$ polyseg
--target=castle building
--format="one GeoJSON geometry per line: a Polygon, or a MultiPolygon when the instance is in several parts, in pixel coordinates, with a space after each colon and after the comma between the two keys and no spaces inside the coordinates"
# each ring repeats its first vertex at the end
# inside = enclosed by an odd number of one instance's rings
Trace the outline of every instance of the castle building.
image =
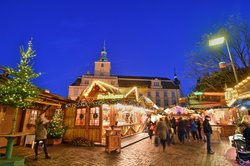
{"type": "Polygon", "coordinates": [[[170,78],[158,77],[132,76],[111,75],[111,62],[109,62],[107,58],[107,54],[105,46],[104,46],[101,52],[101,56],[99,60],[95,62],[95,67],[94,74],[90,74],[88,71],[86,75],[79,76],[69,87],[69,92],[68,97],[74,100],[82,93],[84,89],[88,86],[95,80],[99,80],[120,88],[125,88],[138,87],[139,93],[144,95],[151,99],[158,106],[164,108],[175,105],[179,105],[179,99],[181,95],[180,81],[178,79],[176,74],[174,74],[174,80],[168,79],[170,78]]]}

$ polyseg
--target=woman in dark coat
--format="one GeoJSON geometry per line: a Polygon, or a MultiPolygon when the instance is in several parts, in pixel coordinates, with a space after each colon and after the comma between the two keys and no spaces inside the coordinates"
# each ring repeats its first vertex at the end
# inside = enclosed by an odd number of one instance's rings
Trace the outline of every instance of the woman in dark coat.
{"type": "Polygon", "coordinates": [[[45,117],[45,113],[41,113],[37,119],[36,122],[35,140],[35,158],[37,161],[38,157],[38,150],[39,142],[42,141],[43,143],[43,147],[45,155],[46,160],[47,159],[49,159],[52,158],[48,155],[46,143],[47,137],[47,132],[46,127],[45,127],[48,122],[49,124],[49,120],[45,117]]]}

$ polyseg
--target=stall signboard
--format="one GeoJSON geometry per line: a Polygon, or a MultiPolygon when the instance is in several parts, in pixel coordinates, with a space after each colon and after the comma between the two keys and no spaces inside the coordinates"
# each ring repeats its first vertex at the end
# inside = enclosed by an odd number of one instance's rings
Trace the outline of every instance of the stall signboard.
{"type": "Polygon", "coordinates": [[[120,94],[110,94],[110,93],[107,95],[98,94],[97,99],[120,99],[124,98],[124,95],[120,94]]]}
{"type": "Polygon", "coordinates": [[[198,96],[199,95],[203,95],[203,92],[197,91],[193,93],[195,94],[194,95],[198,96]]]}

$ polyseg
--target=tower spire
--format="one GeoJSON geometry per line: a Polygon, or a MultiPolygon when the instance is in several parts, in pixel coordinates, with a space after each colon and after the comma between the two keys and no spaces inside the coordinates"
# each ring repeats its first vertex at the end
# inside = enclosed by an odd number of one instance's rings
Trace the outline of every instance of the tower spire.
{"type": "Polygon", "coordinates": [[[105,40],[104,41],[103,46],[103,50],[105,50],[106,52],[105,40]]]}
{"type": "Polygon", "coordinates": [[[106,48],[106,44],[104,39],[103,47],[101,53],[101,59],[100,57],[99,61],[108,61],[107,57],[105,56],[107,55],[106,48]]]}
{"type": "Polygon", "coordinates": [[[174,66],[174,79],[177,78],[176,69],[174,66]]]}
{"type": "Polygon", "coordinates": [[[175,67],[174,68],[174,83],[179,86],[180,86],[180,81],[178,80],[175,67]]]}

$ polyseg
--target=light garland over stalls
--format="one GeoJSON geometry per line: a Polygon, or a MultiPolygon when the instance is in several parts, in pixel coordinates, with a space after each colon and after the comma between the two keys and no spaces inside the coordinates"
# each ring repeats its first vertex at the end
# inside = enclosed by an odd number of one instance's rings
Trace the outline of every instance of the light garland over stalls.
{"type": "Polygon", "coordinates": [[[134,91],[135,91],[136,99],[137,102],[138,100],[138,91],[137,87],[132,88],[124,97],[125,97],[125,98],[134,91]]]}
{"type": "Polygon", "coordinates": [[[227,88],[226,90],[227,92],[231,92],[232,93],[232,97],[235,99],[243,99],[250,98],[250,94],[246,94],[240,95],[238,94],[238,90],[244,86],[248,83],[249,83],[250,79],[250,76],[248,76],[248,77],[236,85],[235,84],[234,88],[227,88]]]}
{"type": "Polygon", "coordinates": [[[91,85],[86,89],[84,90],[83,94],[85,97],[88,96],[91,91],[95,85],[97,85],[105,92],[108,90],[103,86],[106,86],[117,91],[119,91],[119,89],[118,88],[103,82],[98,80],[94,80],[96,81],[93,81],[91,85]]]}
{"type": "Polygon", "coordinates": [[[115,104],[120,103],[124,105],[129,105],[143,108],[149,110],[153,108],[158,109],[154,107],[151,107],[156,105],[149,105],[142,100],[139,101],[139,97],[138,88],[134,87],[127,92],[126,94],[122,94],[120,89],[118,88],[98,80],[96,80],[92,82],[90,86],[89,86],[84,90],[82,92],[80,96],[78,101],[83,101],[81,102],[71,103],[66,105],[67,109],[69,107],[91,107],[100,106],[104,104],[115,104]],[[88,99],[89,95],[96,85],[97,86],[106,94],[98,94],[94,100],[93,102],[91,98],[89,102],[88,99]],[[135,95],[135,99],[129,99],[130,94],[131,95],[135,95]],[[85,99],[83,100],[80,99],[84,97],[85,99]]]}
{"type": "Polygon", "coordinates": [[[250,81],[250,76],[248,76],[248,77],[233,87],[236,89],[238,89],[242,86],[243,86],[250,81]]]}
{"type": "Polygon", "coordinates": [[[114,99],[110,100],[103,100],[93,101],[89,103],[80,103],[82,102],[72,103],[66,104],[66,108],[73,108],[86,107],[90,106],[88,107],[93,107],[100,106],[104,104],[116,104],[129,105],[143,108],[148,110],[152,110],[152,109],[140,103],[139,103],[136,101],[124,99],[114,99]]]}

